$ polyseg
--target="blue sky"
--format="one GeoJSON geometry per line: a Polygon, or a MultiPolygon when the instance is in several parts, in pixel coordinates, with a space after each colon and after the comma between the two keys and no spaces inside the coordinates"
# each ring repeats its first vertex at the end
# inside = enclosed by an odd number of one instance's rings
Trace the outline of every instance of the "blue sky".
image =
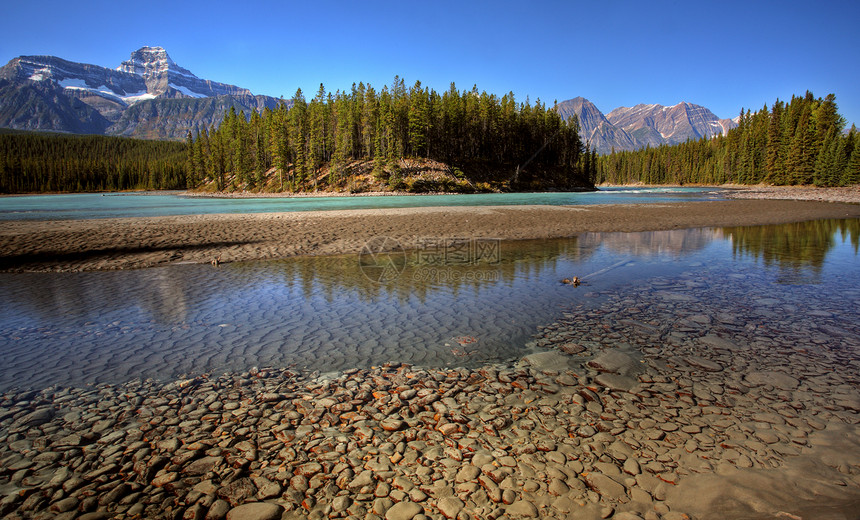
{"type": "Polygon", "coordinates": [[[617,107],[645,103],[673,105],[683,100],[705,106],[721,117],[736,117],[742,107],[755,109],[809,90],[819,97],[835,92],[841,115],[860,126],[860,2],[729,1],[524,1],[346,2],[235,2],[115,2],[34,1],[5,3],[0,20],[0,63],[24,54],[51,54],[70,60],[114,67],[143,45],[165,46],[172,59],[200,77],[246,87],[256,94],[291,97],[299,86],[310,98],[322,82],[329,91],[349,89],[353,82],[365,81],[380,89],[398,74],[410,85],[416,81],[442,92],[453,81],[461,90],[473,87],[500,95],[512,90],[519,101],[540,99],[547,104],[583,95],[605,113],[617,107]]]}

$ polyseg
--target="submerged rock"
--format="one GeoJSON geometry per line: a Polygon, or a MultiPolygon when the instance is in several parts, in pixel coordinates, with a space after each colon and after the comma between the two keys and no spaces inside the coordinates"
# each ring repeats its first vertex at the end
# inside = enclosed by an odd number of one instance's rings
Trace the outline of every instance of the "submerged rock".
{"type": "MultiPolygon", "coordinates": [[[[681,280],[651,280],[609,296],[596,308],[568,314],[542,333],[551,349],[510,362],[467,368],[434,368],[395,364],[322,375],[286,368],[261,367],[243,374],[202,375],[170,384],[144,381],[79,389],[61,388],[0,396],[0,485],[7,492],[0,502],[0,515],[16,518],[70,517],[239,518],[678,518],[700,506],[675,494],[683,487],[715,508],[763,493],[762,485],[804,488],[830,505],[860,499],[860,440],[851,428],[860,421],[854,338],[857,327],[833,313],[804,320],[761,315],[746,322],[742,312],[725,312],[729,300],[765,293],[762,287],[733,285],[714,288],[691,273],[681,280]],[[732,480],[744,484],[727,496],[714,491],[732,480]],[[784,471],[811,453],[820,453],[799,471],[784,471]],[[690,295],[690,299],[652,298],[655,291],[690,295]],[[823,325],[847,332],[824,337],[823,325]]],[[[754,307],[768,313],[783,303],[754,307]]]]}
{"type": "Polygon", "coordinates": [[[744,379],[746,383],[752,386],[770,385],[781,389],[790,390],[796,389],[800,382],[793,377],[781,372],[771,371],[761,371],[757,372],[751,372],[745,375],[744,379]]]}

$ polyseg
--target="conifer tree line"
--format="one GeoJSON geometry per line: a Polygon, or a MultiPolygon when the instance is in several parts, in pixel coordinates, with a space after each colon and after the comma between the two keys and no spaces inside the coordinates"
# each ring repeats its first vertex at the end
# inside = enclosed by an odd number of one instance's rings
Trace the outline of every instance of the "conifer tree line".
{"type": "Polygon", "coordinates": [[[860,133],[853,125],[849,132],[844,133],[845,121],[838,113],[833,93],[822,99],[807,91],[804,96],[793,96],[790,102],[776,101],[769,110],[767,106],[756,112],[740,111],[739,125],[722,136],[692,140],[676,145],[613,153],[598,159],[598,182],[617,184],[641,183],[648,184],[750,184],[844,186],[860,183],[860,133]]]}
{"type": "Polygon", "coordinates": [[[135,189],[183,189],[185,185],[185,143],[161,141],[151,141],[105,136],[26,133],[0,133],[0,193],[109,191],[135,189]]]}
{"type": "Polygon", "coordinates": [[[231,110],[220,125],[187,137],[188,151],[187,164],[189,188],[213,181],[216,189],[267,189],[277,191],[305,191],[321,189],[348,189],[357,170],[352,167],[357,160],[371,166],[374,177],[394,189],[403,189],[405,180],[397,162],[405,158],[424,158],[446,163],[463,182],[469,182],[470,169],[490,172],[481,179],[487,186],[515,188],[545,186],[590,186],[596,173],[596,155],[582,144],[576,119],[565,121],[554,110],[539,102],[516,103],[512,92],[500,98],[476,89],[459,91],[453,83],[444,94],[422,86],[419,80],[409,89],[397,75],[392,84],[378,91],[369,84],[353,85],[350,91],[327,92],[322,84],[309,102],[300,88],[288,103],[283,103],[276,109],[247,115],[231,110]]]}

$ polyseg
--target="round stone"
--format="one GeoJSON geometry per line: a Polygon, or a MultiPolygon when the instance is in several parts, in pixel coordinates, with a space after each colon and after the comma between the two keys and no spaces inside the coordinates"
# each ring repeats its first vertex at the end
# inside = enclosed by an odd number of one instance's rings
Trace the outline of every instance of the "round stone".
{"type": "Polygon", "coordinates": [[[423,513],[423,509],[421,505],[411,502],[399,502],[388,509],[385,515],[385,520],[412,520],[417,515],[423,513]]]}
{"type": "Polygon", "coordinates": [[[241,505],[230,510],[227,514],[227,520],[280,520],[283,511],[283,507],[277,504],[260,502],[255,503],[250,503],[241,505]]]}
{"type": "Polygon", "coordinates": [[[530,502],[523,500],[518,500],[506,508],[505,512],[509,515],[513,516],[532,517],[538,517],[538,511],[535,505],[530,502]]]}
{"type": "Polygon", "coordinates": [[[437,506],[446,519],[455,519],[464,506],[465,505],[463,501],[456,497],[446,497],[439,500],[437,506]]]}

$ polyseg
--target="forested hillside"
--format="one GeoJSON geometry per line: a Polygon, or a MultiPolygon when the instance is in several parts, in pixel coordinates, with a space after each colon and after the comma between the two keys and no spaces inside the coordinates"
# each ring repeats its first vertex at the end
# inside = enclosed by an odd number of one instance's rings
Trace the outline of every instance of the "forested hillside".
{"type": "Polygon", "coordinates": [[[860,134],[854,126],[847,133],[833,95],[817,99],[810,93],[754,112],[742,111],[738,127],[719,137],[687,141],[678,145],[619,152],[600,157],[581,140],[577,118],[566,121],[539,101],[517,103],[511,93],[499,98],[476,89],[460,91],[453,85],[441,95],[417,82],[408,90],[400,77],[379,92],[361,83],[347,92],[327,93],[322,85],[313,99],[307,101],[300,89],[290,102],[249,115],[231,111],[221,125],[187,138],[187,143],[139,140],[115,137],[9,132],[0,133],[0,193],[198,188],[203,190],[272,192],[397,190],[418,192],[447,191],[565,190],[591,187],[595,181],[616,184],[754,184],[840,186],[860,183],[860,134]]]}
{"type": "Polygon", "coordinates": [[[844,133],[845,121],[838,113],[835,97],[832,93],[821,100],[808,91],[804,97],[795,96],[787,103],[777,100],[770,109],[766,106],[757,112],[742,111],[737,128],[731,130],[724,136],[705,138],[676,145],[614,153],[598,158],[598,182],[617,184],[641,183],[648,184],[752,184],[842,186],[860,183],[860,134],[855,127],[844,133]]]}
{"type": "Polygon", "coordinates": [[[0,193],[107,191],[134,189],[181,189],[185,187],[185,143],[149,141],[115,137],[13,132],[0,132],[0,193]]]}
{"type": "Polygon", "coordinates": [[[363,191],[369,177],[387,189],[418,191],[475,191],[517,189],[573,189],[593,186],[596,156],[581,141],[576,120],[564,121],[555,110],[538,102],[517,103],[511,93],[500,98],[477,90],[460,91],[453,85],[442,95],[417,83],[407,89],[403,80],[396,76],[393,84],[376,91],[371,85],[354,85],[350,92],[327,93],[322,85],[310,102],[299,89],[288,106],[284,103],[276,109],[251,114],[249,119],[232,111],[220,126],[188,137],[188,185],[220,190],[305,191],[320,190],[363,191]],[[418,166],[407,171],[402,167],[404,161],[418,166]]]}

